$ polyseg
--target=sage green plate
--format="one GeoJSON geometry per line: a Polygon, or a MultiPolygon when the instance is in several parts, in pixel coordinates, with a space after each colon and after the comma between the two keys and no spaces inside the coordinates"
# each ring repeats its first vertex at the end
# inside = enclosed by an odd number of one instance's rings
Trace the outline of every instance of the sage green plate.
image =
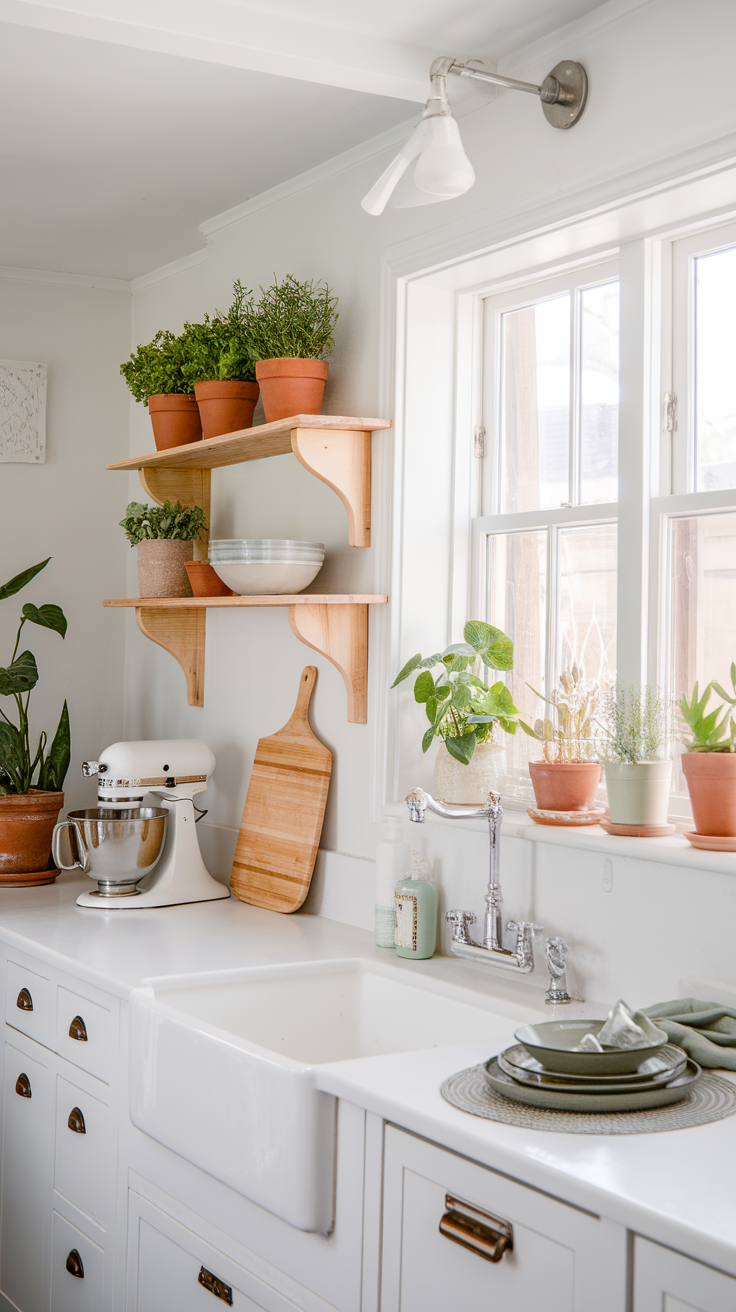
{"type": "Polygon", "coordinates": [[[600,1094],[640,1090],[644,1088],[656,1088],[671,1081],[685,1070],[688,1054],[673,1045],[665,1045],[660,1056],[648,1059],[635,1074],[605,1077],[558,1075],[545,1070],[520,1044],[508,1049],[497,1057],[499,1068],[517,1082],[526,1086],[545,1087],[558,1090],[600,1094]]]}
{"type": "Polygon", "coordinates": [[[494,1091],[510,1100],[547,1109],[574,1112],[609,1112],[646,1110],[674,1103],[684,1099],[700,1078],[701,1068],[689,1058],[685,1070],[674,1079],[659,1087],[635,1090],[627,1088],[624,1092],[611,1093],[572,1092],[542,1087],[524,1086],[505,1074],[499,1066],[497,1058],[491,1058],[484,1066],[485,1079],[494,1091]]]}
{"type": "Polygon", "coordinates": [[[645,1047],[631,1048],[606,1048],[603,1052],[575,1051],[584,1036],[589,1033],[596,1035],[606,1022],[602,1020],[581,1020],[568,1019],[525,1025],[515,1032],[515,1037],[545,1069],[557,1074],[608,1076],[635,1073],[643,1062],[657,1053],[668,1041],[665,1031],[660,1031],[661,1037],[645,1047]]]}

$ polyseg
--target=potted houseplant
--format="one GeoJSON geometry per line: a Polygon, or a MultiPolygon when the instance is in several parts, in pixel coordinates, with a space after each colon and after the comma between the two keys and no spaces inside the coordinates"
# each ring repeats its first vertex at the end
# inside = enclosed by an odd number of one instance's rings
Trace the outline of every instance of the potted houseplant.
{"type": "Polygon", "coordinates": [[[623,686],[619,684],[607,690],[602,696],[601,728],[603,741],[602,752],[611,821],[614,825],[664,827],[667,823],[672,770],[672,761],[666,757],[668,733],[666,702],[658,690],[650,687],[623,686]]]}
{"type": "Polygon", "coordinates": [[[494,734],[496,726],[513,735],[518,726],[533,737],[535,732],[523,720],[502,680],[487,686],[476,672],[478,660],[488,669],[511,670],[513,662],[513,643],[502,631],[482,621],[471,620],[464,626],[464,643],[454,644],[425,659],[418,653],[410,659],[395,678],[393,688],[417,670],[414,686],[415,702],[424,705],[429,725],[422,739],[422,750],[426,752],[436,736],[441,740],[434,773],[434,789],[439,799],[451,804],[483,804],[494,782],[494,734]],[[432,672],[438,665],[436,678],[432,672]]]}
{"type": "MultiPolygon", "coordinates": [[[[0,705],[0,885],[47,883],[57,875],[43,876],[49,870],[52,832],[64,800],[62,788],[70,759],[70,731],[67,704],[65,700],[54,739],[47,751],[47,735],[42,731],[35,752],[31,746],[29,719],[30,695],[39,678],[36,660],[30,651],[17,652],[25,623],[35,624],[66,637],[67,621],[60,607],[48,603],[39,607],[27,602],[23,608],[9,666],[0,670],[0,696],[5,706],[10,699],[9,713],[0,705]]],[[[0,600],[15,596],[48,564],[48,558],[13,578],[0,588],[0,600]]]]}
{"type": "Polygon", "coordinates": [[[183,373],[186,357],[183,336],[178,337],[167,330],[159,330],[150,343],[138,346],[127,361],[120,366],[120,371],[135,399],[148,407],[152,422],[156,448],[162,450],[199,440],[202,436],[200,415],[193,393],[193,385],[183,373]]]}
{"type": "Polygon", "coordinates": [[[183,368],[184,379],[193,386],[205,439],[251,427],[259,392],[252,355],[246,310],[250,294],[235,280],[233,300],[226,315],[217,310],[212,318],[206,313],[201,324],[185,324],[182,339],[185,361],[183,368]]]}
{"type": "Polygon", "coordinates": [[[736,706],[736,665],[731,663],[732,694],[727,693],[719,683],[711,682],[700,697],[697,682],[690,699],[684,694],[677,703],[681,719],[680,736],[685,747],[681,761],[691,801],[696,833],[713,837],[736,838],[736,725],[731,708],[736,706]],[[706,711],[712,690],[728,703],[706,711]]]}
{"type": "Polygon", "coordinates": [[[588,811],[593,807],[601,776],[601,767],[596,757],[596,745],[594,730],[598,701],[598,688],[587,682],[581,669],[575,663],[563,671],[559,679],[560,686],[549,698],[536,694],[553,708],[554,718],[546,717],[535,722],[535,731],[543,743],[543,760],[529,764],[537,806],[540,810],[562,812],[588,811]]]}
{"type": "Polygon", "coordinates": [[[272,422],[298,414],[319,414],[328,372],[327,356],[334,350],[334,329],[337,318],[337,300],[326,283],[300,282],[291,275],[286,275],[280,284],[277,280],[265,291],[261,288],[261,297],[257,304],[248,306],[243,317],[251,343],[250,348],[262,397],[266,422],[272,422]]]}
{"type": "Polygon", "coordinates": [[[124,529],[130,545],[138,547],[138,569],[139,597],[189,597],[193,595],[185,565],[193,559],[193,543],[206,528],[203,510],[198,506],[183,508],[178,500],[173,506],[167,499],[161,507],[132,502],[127,506],[125,517],[119,524],[124,529]]]}

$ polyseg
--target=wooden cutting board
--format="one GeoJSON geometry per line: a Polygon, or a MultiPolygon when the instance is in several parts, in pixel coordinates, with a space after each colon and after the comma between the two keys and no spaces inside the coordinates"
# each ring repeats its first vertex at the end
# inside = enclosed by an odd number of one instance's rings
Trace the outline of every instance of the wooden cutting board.
{"type": "Polygon", "coordinates": [[[308,710],[318,668],[309,665],[302,672],[295,709],[287,724],[275,734],[258,742],[232,868],[230,887],[236,897],[255,906],[282,912],[293,912],[302,905],[309,889],[321,833],[332,768],[332,754],[315,736],[309,725],[308,710]]]}

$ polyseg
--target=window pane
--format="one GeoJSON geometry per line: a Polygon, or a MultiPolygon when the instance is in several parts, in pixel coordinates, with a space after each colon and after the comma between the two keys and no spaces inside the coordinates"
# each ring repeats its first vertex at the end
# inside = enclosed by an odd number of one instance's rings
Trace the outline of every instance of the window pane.
{"type": "Polygon", "coordinates": [[[582,290],[581,296],[581,400],[580,423],[580,504],[587,504],[618,500],[619,358],[619,285],[617,281],[582,290]]]}
{"type": "Polygon", "coordinates": [[[736,355],[736,247],[695,259],[695,425],[696,489],[701,490],[736,487],[736,395],[733,384],[733,372],[736,355]]]}
{"type": "Polygon", "coordinates": [[[588,680],[599,682],[615,677],[616,663],[617,528],[615,524],[600,524],[591,526],[564,528],[559,532],[559,607],[557,645],[557,674],[574,662],[583,670],[588,680]]]}
{"type": "Polygon", "coordinates": [[[736,657],[736,635],[734,631],[734,600],[736,585],[736,512],[676,518],[671,521],[671,556],[672,564],[670,689],[675,696],[691,691],[695,681],[699,681],[701,689],[713,679],[730,689],[730,664],[736,657]]]}
{"type": "Polygon", "coordinates": [[[553,508],[569,501],[570,357],[570,294],[502,315],[501,480],[501,511],[508,512],[553,508]]]}
{"type": "MultiPolygon", "coordinates": [[[[527,685],[544,693],[546,654],[546,610],[547,530],[489,535],[487,557],[488,600],[487,615],[489,621],[505,631],[514,641],[514,668],[504,677],[515,703],[532,723],[541,712],[538,701],[527,685]]],[[[520,730],[515,736],[501,735],[505,742],[504,792],[511,795],[531,796],[528,761],[537,744],[520,730]]]]}

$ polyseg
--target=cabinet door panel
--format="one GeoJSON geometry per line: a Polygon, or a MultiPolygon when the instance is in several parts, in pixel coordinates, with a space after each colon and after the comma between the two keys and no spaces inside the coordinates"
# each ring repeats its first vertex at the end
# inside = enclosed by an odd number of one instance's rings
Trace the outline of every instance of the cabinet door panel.
{"type": "Polygon", "coordinates": [[[736,1279],[690,1258],[637,1236],[634,1245],[634,1312],[736,1312],[736,1279]]]}
{"type": "MultiPolygon", "coordinates": [[[[50,1165],[53,1148],[53,1074],[47,1066],[6,1042],[5,1048],[2,1183],[2,1257],[0,1277],[3,1292],[21,1312],[46,1312],[48,1305],[48,1289],[44,1259],[45,1231],[50,1199],[51,1181],[50,1165]]],[[[36,1050],[42,1057],[43,1048],[36,1050]]]]}
{"type": "Polygon", "coordinates": [[[93,1001],[60,986],[58,990],[57,1011],[56,1051],[70,1062],[109,1084],[115,1061],[117,1037],[116,1017],[111,1010],[93,1001]]]}
{"type": "Polygon", "coordinates": [[[104,1227],[110,1226],[114,1201],[115,1129],[110,1107],[59,1075],[57,1079],[56,1104],[56,1133],[54,1187],[78,1208],[104,1227]]]}
{"type": "Polygon", "coordinates": [[[55,988],[50,979],[12,960],[7,961],[6,1023],[49,1048],[53,1047],[55,1030],[55,988]]]}
{"type": "Polygon", "coordinates": [[[95,1243],[58,1213],[54,1210],[52,1226],[51,1297],[51,1312],[101,1312],[103,1304],[105,1254],[103,1249],[95,1243]],[[79,1272],[75,1276],[68,1268],[68,1263],[79,1272]]]}

